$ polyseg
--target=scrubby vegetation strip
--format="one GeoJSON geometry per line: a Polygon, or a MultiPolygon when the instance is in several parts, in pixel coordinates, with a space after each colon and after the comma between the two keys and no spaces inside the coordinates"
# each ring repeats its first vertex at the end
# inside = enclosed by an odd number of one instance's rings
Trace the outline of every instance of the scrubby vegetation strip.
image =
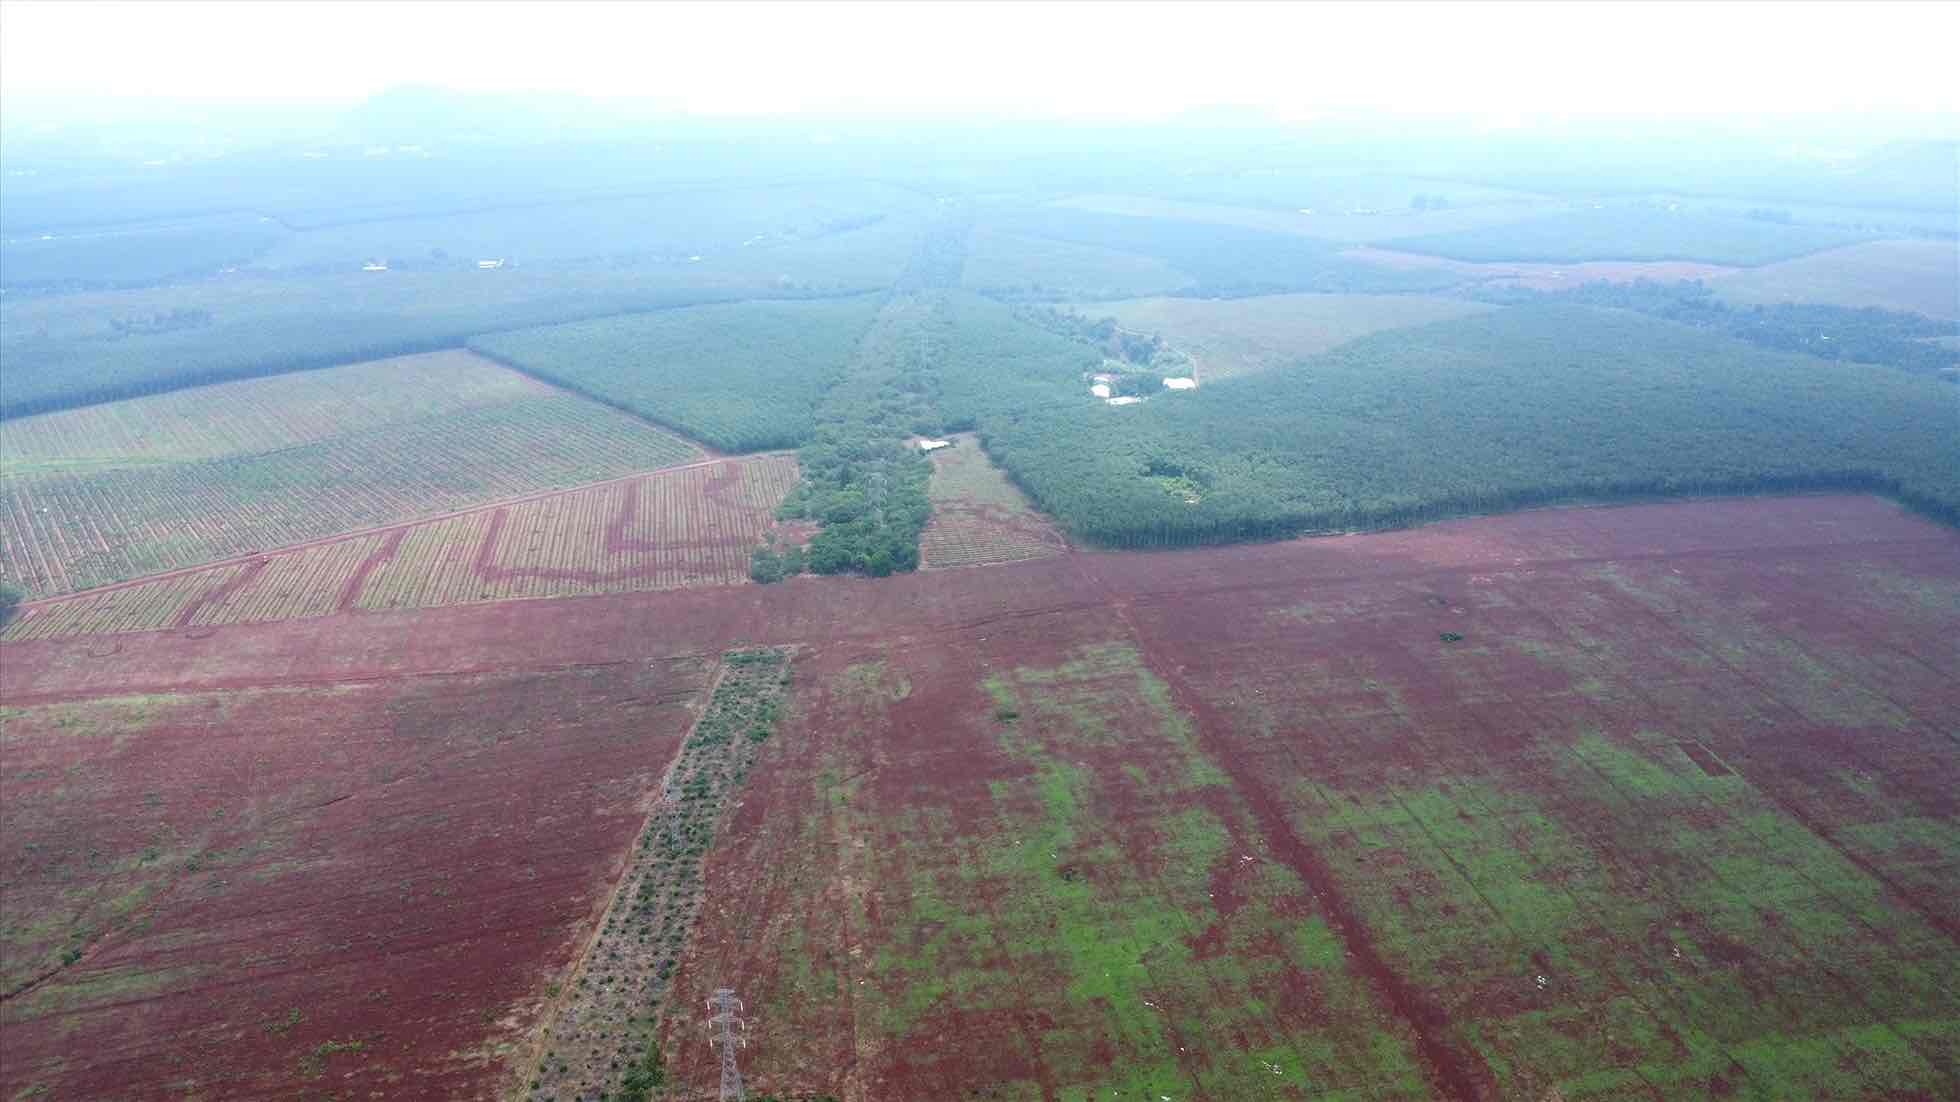
{"type": "Polygon", "coordinates": [[[644,1102],[664,1087],[666,1075],[658,1028],[667,993],[703,899],[701,868],[721,817],[744,782],[760,748],[777,730],[791,673],[791,647],[727,650],[710,700],[664,778],[657,805],[642,832],[600,930],[545,1031],[539,1053],[526,1081],[526,1098],[541,1100],[607,1098],[620,1102],[644,1102]]]}

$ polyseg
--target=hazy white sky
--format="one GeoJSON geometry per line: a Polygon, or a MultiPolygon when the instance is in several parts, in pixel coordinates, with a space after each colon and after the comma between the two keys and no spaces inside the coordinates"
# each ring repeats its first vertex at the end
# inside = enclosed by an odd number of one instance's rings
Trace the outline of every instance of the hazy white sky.
{"type": "Polygon", "coordinates": [[[554,90],[609,97],[647,97],[703,113],[846,112],[909,114],[984,111],[1021,115],[1156,116],[1194,105],[1253,104],[1293,117],[1356,106],[1417,113],[1690,115],[1861,110],[1952,111],[1960,107],[1953,44],[1960,41],[1960,6],[1952,3],[1772,3],[1285,4],[1015,3],[733,4],[300,2],[124,3],[6,0],[0,4],[0,97],[71,96],[263,101],[356,99],[395,83],[420,82],[480,90],[554,90]]]}

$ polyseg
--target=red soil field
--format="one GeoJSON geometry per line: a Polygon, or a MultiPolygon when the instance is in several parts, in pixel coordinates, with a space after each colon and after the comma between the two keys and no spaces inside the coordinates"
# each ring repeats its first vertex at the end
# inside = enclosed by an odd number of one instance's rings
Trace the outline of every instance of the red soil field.
{"type": "MultiPolygon", "coordinates": [[[[1140,1063],[1162,1063],[1187,1084],[1176,1097],[1244,1098],[1229,1060],[1272,1053],[1272,1098],[1306,1097],[1279,1060],[1303,1060],[1323,1087],[1378,1097],[1535,1098],[1574,1073],[1545,1038],[1601,1036],[1609,990],[1750,993],[1750,1022],[1865,1058],[1840,1026],[1953,1017],[1956,866],[1935,847],[1883,845],[1873,825],[1953,822],[1960,722],[1960,536],[1871,497],[1813,497],[1538,511],[1395,532],[1175,553],[1088,554],[879,580],[795,578],[775,586],[627,593],[0,643],[8,989],[2,1094],[48,1084],[58,1097],[165,1097],[195,1078],[204,1097],[485,1097],[504,1088],[527,1031],[594,919],[688,718],[705,656],[737,643],[800,644],[791,714],[764,750],[705,866],[706,904],[667,1005],[684,1009],[724,982],[748,1001],[752,1038],[741,1059],[752,1091],[833,1092],[848,1100],[1053,1096],[1140,1063]],[[1493,922],[1442,917],[1443,887],[1418,875],[1409,819],[1356,819],[1387,791],[1415,795],[1448,784],[1466,821],[1514,831],[1547,816],[1595,848],[1639,917],[1678,928],[1698,972],[1657,985],[1626,971],[1654,949],[1606,915],[1523,993],[1474,953],[1443,969],[1420,952],[1493,922]],[[981,841],[1041,813],[1034,777],[1074,776],[1083,818],[1056,864],[1089,895],[1134,903],[1132,883],[1182,892],[1193,868],[1163,822],[1173,814],[1213,821],[1224,859],[1203,865],[1194,906],[1213,918],[1176,939],[1193,979],[1156,971],[1134,988],[1164,1021],[1162,1052],[1106,998],[1073,998],[1055,949],[1030,949],[1004,880],[963,880],[981,841]],[[1600,803],[1565,777],[1609,752],[1665,764],[1668,776],[1744,777],[1751,823],[1780,815],[1847,870],[1816,897],[1848,909],[1851,878],[1880,894],[1855,957],[1818,961],[1805,928],[1724,941],[1683,893],[1709,870],[1648,834],[1659,797],[1609,788],[1600,803]],[[1298,1038],[1323,1033],[1406,1051],[1413,1080],[1368,1067],[1356,1049],[1315,1064],[1298,1038]],[[1335,963],[1316,972],[1254,936],[1276,922],[1324,926],[1335,963]],[[933,952],[962,979],[935,990],[905,960],[933,952]],[[106,930],[44,979],[75,925],[106,930]],[[944,916],[919,910],[931,890],[969,892],[944,916]],[[971,940],[967,912],[1002,931],[995,951],[971,940]],[[992,678],[1016,695],[1019,720],[981,688],[992,678]],[[1104,721],[1129,744],[1081,736],[1104,721]],[[1399,913],[1433,924],[1410,943],[1399,913]]],[[[1774,1084],[1746,1041],[1709,1028],[1712,1047],[1675,1060],[1694,1081],[1583,1096],[1680,1097],[1774,1084]]],[[[1932,1087],[1864,1097],[1936,1097],[1953,1072],[1940,1034],[1908,1033],[1899,1081],[1932,1087]]],[[[715,1081],[697,1010],[664,1023],[675,1081],[702,1091],[715,1081]]],[[[1579,1046],[1582,1070],[1640,1075],[1639,1051],[1579,1046]]],[[[1670,809],[1666,821],[1727,822],[1725,809],[1670,809]]],[[[1665,1023],[1704,1011],[1662,1000],[1652,1010],[1665,1023]]]]}
{"type": "Polygon", "coordinates": [[[1632,282],[1643,279],[1661,282],[1710,279],[1736,272],[1737,268],[1694,261],[1592,261],[1563,264],[1528,262],[1471,262],[1365,246],[1344,250],[1341,256],[1394,269],[1442,269],[1461,276],[1466,282],[1544,290],[1570,289],[1589,282],[1632,282]]]}

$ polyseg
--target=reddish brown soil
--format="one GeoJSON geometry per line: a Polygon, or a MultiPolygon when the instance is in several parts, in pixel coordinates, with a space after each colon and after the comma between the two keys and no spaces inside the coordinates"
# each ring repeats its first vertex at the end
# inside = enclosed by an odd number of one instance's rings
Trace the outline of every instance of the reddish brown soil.
{"type": "Polygon", "coordinates": [[[1363,246],[1342,251],[1342,255],[1356,260],[1398,270],[1421,269],[1441,269],[1463,277],[1466,282],[1499,286],[1513,286],[1541,290],[1570,289],[1589,282],[1632,282],[1643,279],[1661,282],[1710,279],[1736,272],[1738,268],[1692,261],[1591,261],[1560,264],[1530,262],[1468,262],[1441,257],[1363,246]]]}
{"type": "MultiPolygon", "coordinates": [[[[1533,1010],[1535,996],[1410,973],[1369,924],[1361,897],[1393,876],[1392,853],[1308,838],[1303,778],[1332,793],[1486,776],[1528,792],[1579,837],[1627,840],[1606,872],[1631,884],[1707,875],[1704,867],[1644,868],[1633,804],[1590,805],[1544,772],[1576,717],[1628,748],[1656,728],[1710,774],[1730,769],[1882,884],[1888,900],[1940,932],[1942,944],[1910,948],[1869,930],[1873,954],[1953,953],[1960,909],[1951,867],[1923,853],[1872,851],[1853,827],[1901,812],[1951,822],[1959,789],[1960,655],[1953,608],[1913,585],[1960,580],[1960,537],[1870,497],[1808,497],[1535,512],[1386,533],[1179,553],[1093,554],[878,580],[796,578],[775,586],[521,601],[119,636],[0,644],[0,700],[30,710],[7,722],[0,842],[9,913],[70,915],[105,930],[77,961],[0,1004],[8,1039],[0,1095],[48,1082],[58,1097],[164,1097],[196,1078],[206,1097],[483,1096],[507,1070],[494,1046],[520,1037],[603,897],[685,720],[698,656],[741,642],[804,644],[796,708],[758,766],[706,868],[707,901],[671,1005],[728,981],[747,999],[755,1035],[743,1062],[756,1088],[907,1102],[1019,1078],[1054,1096],[1057,1047],[1071,1042],[1069,1010],[1036,982],[1018,1012],[936,1005],[906,1037],[886,1037],[860,1005],[869,957],[923,934],[892,924],[912,870],[891,864],[911,851],[945,861],[998,815],[990,783],[1026,777],[985,735],[987,671],[1056,666],[1084,643],[1125,641],[1164,682],[1236,801],[1213,809],[1232,841],[1290,867],[1308,890],[1275,905],[1324,917],[1370,983],[1385,1028],[1411,1038],[1437,1096],[1495,1098],[1492,1073],[1464,1036],[1465,1023],[1533,1010]],[[930,825],[946,852],[862,835],[807,794],[827,769],[896,832],[930,825]],[[1521,637],[1610,652],[1628,676],[1579,692],[1574,672],[1493,643],[1521,637]],[[883,660],[909,687],[886,725],[836,685],[846,669],[883,660]],[[1710,626],[1740,608],[1770,646],[1801,646],[1811,664],[1739,662],[1710,626]],[[129,693],[158,693],[140,723],[77,728],[63,717],[129,693]],[[836,992],[814,999],[788,973],[794,957],[837,974],[836,992]],[[141,884],[150,891],[119,921],[107,901],[141,884]],[[326,1041],[365,1047],[317,1056],[326,1041]]],[[[1821,993],[1882,1018],[1876,995],[1787,942],[1739,946],[1685,914],[1680,928],[1758,992],[1764,1017],[1804,1030],[1821,993]]],[[[1113,844],[1145,856],[1156,810],[1121,770],[1169,768],[1116,746],[1084,757],[1106,784],[1113,844]]],[[[1266,997],[1279,1035],[1316,1021],[1312,978],[1281,969],[1266,997]]],[[[678,1081],[713,1083],[699,1025],[680,1017],[667,1026],[678,1081]]],[[[1574,953],[1621,977],[1653,953],[1604,936],[1574,953]]],[[[1211,873],[1222,918],[1241,905],[1227,875],[1211,873]]],[[[1215,953],[1216,934],[1197,931],[1197,953],[1215,953]]]]}
{"type": "MultiPolygon", "coordinates": [[[[56,1097],[369,1097],[459,1097],[481,1094],[502,1071],[497,1046],[519,1040],[538,1012],[542,986],[564,965],[605,895],[644,812],[640,801],[678,744],[706,664],[688,658],[498,673],[412,674],[344,684],[188,691],[149,699],[138,722],[114,703],[32,710],[8,722],[3,850],[8,914],[59,914],[56,941],[81,932],[82,957],[50,976],[44,966],[7,974],[5,1095],[47,1083],[56,1097]]],[[[55,947],[11,941],[22,953],[55,947]]]]}

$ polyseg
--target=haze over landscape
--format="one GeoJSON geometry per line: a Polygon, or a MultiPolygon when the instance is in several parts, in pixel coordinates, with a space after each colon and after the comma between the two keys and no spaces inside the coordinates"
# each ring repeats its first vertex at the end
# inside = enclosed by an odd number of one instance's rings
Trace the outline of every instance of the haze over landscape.
{"type": "Polygon", "coordinates": [[[1951,70],[1954,7],[1928,4],[0,4],[0,1098],[1002,1101],[1933,1099],[1960,1098],[1960,112],[1951,70]]]}

